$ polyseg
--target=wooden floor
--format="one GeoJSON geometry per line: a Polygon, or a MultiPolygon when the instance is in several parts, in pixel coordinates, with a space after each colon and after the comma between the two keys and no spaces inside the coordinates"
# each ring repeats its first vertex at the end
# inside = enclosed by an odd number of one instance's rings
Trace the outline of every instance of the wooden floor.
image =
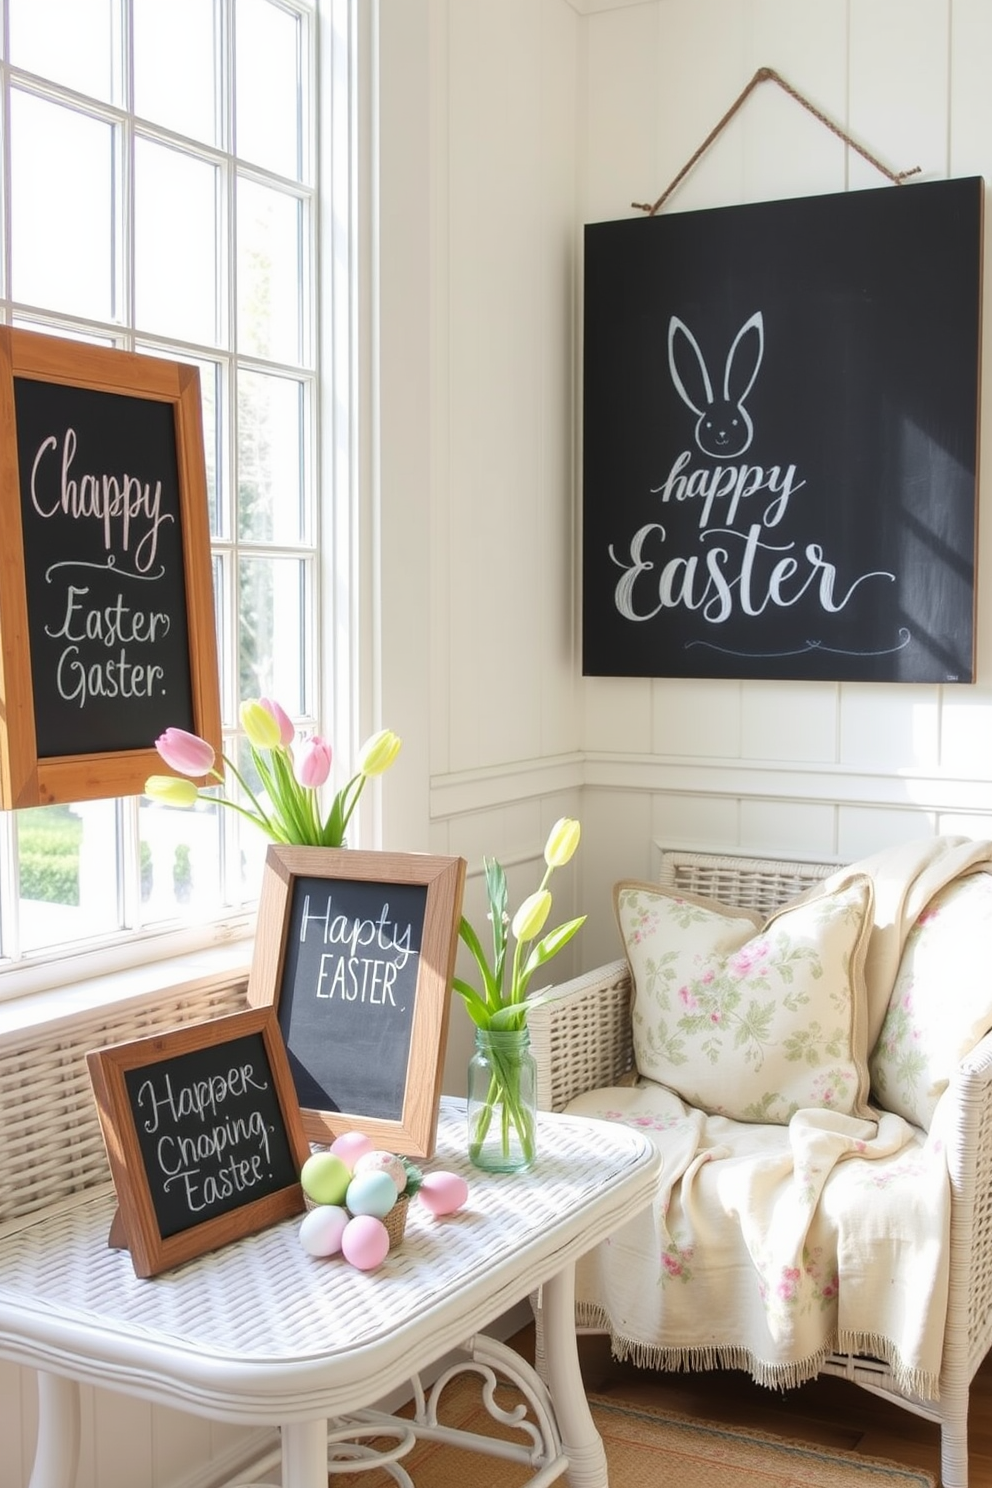
{"type": "MultiPolygon", "coordinates": [[[[776,1392],[754,1384],[744,1372],[724,1371],[693,1374],[648,1371],[614,1361],[603,1336],[584,1336],[579,1339],[579,1355],[587,1391],[726,1424],[741,1424],[788,1438],[851,1450],[930,1470],[939,1483],[939,1427],[844,1380],[824,1377],[790,1392],[776,1392]]],[[[969,1430],[969,1488],[992,1488],[992,1355],[979,1370],[972,1385],[969,1430]]],[[[510,1342],[528,1357],[533,1357],[533,1329],[526,1329],[510,1342]]]]}

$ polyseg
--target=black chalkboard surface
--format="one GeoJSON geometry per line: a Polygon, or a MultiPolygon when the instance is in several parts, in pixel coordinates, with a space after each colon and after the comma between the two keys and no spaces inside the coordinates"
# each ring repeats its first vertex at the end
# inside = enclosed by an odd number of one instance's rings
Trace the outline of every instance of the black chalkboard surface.
{"type": "Polygon", "coordinates": [[[90,1053],[87,1058],[120,1205],[119,1224],[110,1239],[129,1248],[136,1274],[145,1277],[304,1208],[299,1172],[309,1152],[280,1034],[271,1010],[253,1010],[90,1053]]]}
{"type": "Polygon", "coordinates": [[[15,377],[14,385],[32,677],[38,755],[62,755],[68,737],[78,753],[145,747],[170,725],[194,731],[174,411],[168,403],[73,386],[15,377]]]}
{"type": "Polygon", "coordinates": [[[7,808],[139,793],[148,774],[163,770],[153,742],[169,726],[182,727],[221,746],[209,529],[198,368],[183,364],[0,326],[0,705],[0,806],[7,808]]]}
{"type": "Polygon", "coordinates": [[[973,680],[983,181],[968,178],[592,224],[585,229],[583,584],[583,672],[591,675],[965,682],[973,680]]]}
{"type": "Polygon", "coordinates": [[[254,1007],[275,1004],[308,1137],[321,1143],[356,1127],[389,1150],[427,1158],[433,1153],[465,870],[463,858],[273,845],[267,850],[247,999],[254,1007]]]}
{"type": "Polygon", "coordinates": [[[282,991],[277,1012],[301,1106],[339,1112],[361,1111],[365,1116],[395,1122],[401,1118],[409,1061],[427,898],[426,884],[372,884],[350,880],[301,877],[294,880],[289,915],[282,991]]]}

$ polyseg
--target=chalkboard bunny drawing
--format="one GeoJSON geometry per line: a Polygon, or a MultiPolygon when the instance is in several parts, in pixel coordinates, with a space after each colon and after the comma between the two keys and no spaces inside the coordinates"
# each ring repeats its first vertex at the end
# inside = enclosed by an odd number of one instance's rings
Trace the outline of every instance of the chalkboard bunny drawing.
{"type": "Polygon", "coordinates": [[[670,317],[668,337],[669,365],[673,382],[680,396],[697,417],[695,437],[698,448],[705,454],[718,459],[736,458],[747,450],[753,438],[753,424],[743,404],[757,377],[763,354],[764,338],[762,311],[757,311],[741,326],[729,350],[724,370],[722,398],[716,399],[700,347],[688,327],[676,316],[670,317]]]}

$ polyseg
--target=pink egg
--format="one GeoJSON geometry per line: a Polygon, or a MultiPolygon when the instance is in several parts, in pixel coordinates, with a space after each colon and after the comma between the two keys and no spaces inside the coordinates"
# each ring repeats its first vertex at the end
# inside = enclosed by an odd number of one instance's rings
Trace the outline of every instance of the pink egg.
{"type": "Polygon", "coordinates": [[[308,1211],[300,1225],[299,1238],[303,1249],[312,1257],[325,1257],[337,1253],[341,1248],[341,1237],[350,1217],[346,1209],[336,1205],[320,1205],[308,1211]]]}
{"type": "Polygon", "coordinates": [[[331,1152],[345,1162],[349,1169],[353,1171],[357,1160],[365,1153],[371,1151],[374,1146],[373,1140],[367,1136],[357,1131],[348,1131],[335,1138],[329,1147],[331,1152]]]}
{"type": "Polygon", "coordinates": [[[347,1260],[358,1269],[365,1271],[374,1269],[384,1260],[389,1250],[389,1234],[381,1220],[369,1215],[358,1215],[349,1220],[343,1231],[341,1242],[342,1252],[347,1260]]]}
{"type": "Polygon", "coordinates": [[[385,1172],[393,1181],[396,1188],[397,1195],[403,1192],[407,1182],[407,1174],[403,1164],[399,1157],[385,1150],[375,1149],[360,1155],[354,1165],[353,1170],[356,1176],[370,1172],[385,1172]]]}
{"type": "Polygon", "coordinates": [[[441,1171],[425,1174],[418,1196],[431,1213],[437,1217],[453,1213],[464,1205],[468,1197],[468,1184],[464,1178],[454,1173],[441,1171]]]}

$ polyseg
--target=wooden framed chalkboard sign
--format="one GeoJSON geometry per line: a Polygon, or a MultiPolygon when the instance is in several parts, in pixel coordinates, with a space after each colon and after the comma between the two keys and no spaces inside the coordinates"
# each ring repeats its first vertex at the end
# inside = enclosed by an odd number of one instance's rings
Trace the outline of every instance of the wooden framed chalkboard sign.
{"type": "Polygon", "coordinates": [[[251,1010],[88,1053],[87,1060],[119,1204],[109,1243],[128,1247],[136,1275],[148,1277],[302,1211],[306,1205],[298,1177],[309,1152],[281,1035],[272,1008],[251,1010]]]}
{"type": "Polygon", "coordinates": [[[168,726],[183,727],[220,747],[220,710],[198,368],[184,364],[5,327],[0,328],[0,801],[4,809],[140,793],[148,774],[161,767],[153,741],[168,726]]]}
{"type": "Polygon", "coordinates": [[[356,1127],[388,1150],[423,1158],[433,1155],[466,861],[452,857],[272,845],[267,850],[247,997],[251,1005],[275,1004],[308,1137],[321,1143],[356,1127]]]}

